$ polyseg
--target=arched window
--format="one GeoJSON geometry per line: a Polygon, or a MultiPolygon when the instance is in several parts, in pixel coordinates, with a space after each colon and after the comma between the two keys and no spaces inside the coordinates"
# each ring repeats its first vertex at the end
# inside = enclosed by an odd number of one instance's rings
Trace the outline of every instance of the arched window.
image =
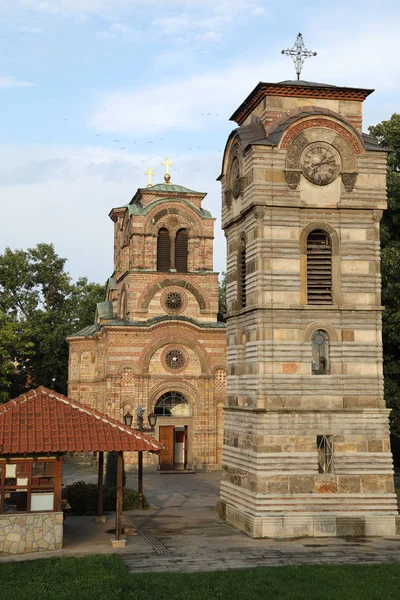
{"type": "Polygon", "coordinates": [[[332,249],[330,237],[324,230],[318,229],[310,232],[307,239],[307,303],[317,305],[332,304],[332,249]]]}
{"type": "Polygon", "coordinates": [[[312,374],[319,375],[329,374],[329,338],[326,331],[318,329],[313,333],[311,338],[312,350],[312,374]]]}
{"type": "Polygon", "coordinates": [[[188,272],[188,235],[186,229],[179,229],[176,235],[175,244],[175,267],[178,272],[188,272]]]}
{"type": "Polygon", "coordinates": [[[125,319],[127,315],[127,298],[126,291],[124,288],[121,295],[120,303],[119,318],[121,319],[125,319]]]}
{"type": "Polygon", "coordinates": [[[191,407],[184,395],[176,391],[171,391],[162,395],[157,401],[154,410],[155,414],[163,417],[178,416],[192,416],[191,407]]]}
{"type": "Polygon", "coordinates": [[[239,297],[239,304],[241,308],[246,307],[246,244],[244,239],[242,239],[240,244],[238,266],[238,273],[239,281],[238,279],[239,297]]]}
{"type": "Polygon", "coordinates": [[[158,233],[157,248],[157,271],[169,271],[171,262],[170,251],[171,246],[170,237],[168,229],[164,228],[160,228],[158,233]]]}

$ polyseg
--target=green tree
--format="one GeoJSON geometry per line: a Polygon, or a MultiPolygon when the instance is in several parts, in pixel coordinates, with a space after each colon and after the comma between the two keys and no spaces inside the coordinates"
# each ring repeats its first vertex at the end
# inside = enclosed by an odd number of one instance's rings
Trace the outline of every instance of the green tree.
{"type": "Polygon", "coordinates": [[[385,388],[385,397],[387,405],[391,408],[392,432],[400,438],[400,114],[394,113],[390,119],[369,128],[369,132],[376,137],[382,146],[392,150],[388,157],[387,180],[388,208],[384,213],[381,224],[381,262],[382,284],[382,304],[386,307],[383,316],[383,341],[385,388]]]}
{"type": "Polygon", "coordinates": [[[226,318],[227,309],[226,300],[226,281],[227,277],[225,272],[221,272],[218,284],[218,315],[217,317],[219,321],[225,322],[226,318]]]}
{"type": "Polygon", "coordinates": [[[64,340],[67,336],[92,322],[96,303],[104,299],[104,286],[88,282],[86,278],[80,278],[75,284],[65,269],[66,259],[59,257],[56,253],[52,244],[42,243],[26,251],[7,248],[0,258],[0,313],[3,317],[0,321],[1,336],[0,341],[1,364],[4,374],[0,381],[0,397],[3,401],[37,385],[43,385],[62,393],[67,393],[68,345],[64,340]]]}
{"type": "Polygon", "coordinates": [[[17,324],[10,319],[6,313],[0,311],[0,403],[7,401],[9,397],[9,392],[16,383],[18,378],[15,361],[17,354],[25,357],[33,345],[26,342],[20,338],[17,324]]]}

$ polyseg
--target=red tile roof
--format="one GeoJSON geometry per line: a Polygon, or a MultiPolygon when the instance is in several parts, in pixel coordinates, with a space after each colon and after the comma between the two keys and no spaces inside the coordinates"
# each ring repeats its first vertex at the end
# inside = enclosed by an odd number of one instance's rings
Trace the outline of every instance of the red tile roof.
{"type": "Polygon", "coordinates": [[[0,454],[8,454],[105,451],[142,451],[159,452],[164,446],[152,438],[76,401],[41,386],[0,406],[0,454]]]}

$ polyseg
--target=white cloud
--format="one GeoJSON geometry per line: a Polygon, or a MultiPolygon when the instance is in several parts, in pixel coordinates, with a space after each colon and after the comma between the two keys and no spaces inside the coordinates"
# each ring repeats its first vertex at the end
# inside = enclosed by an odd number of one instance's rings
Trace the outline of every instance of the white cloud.
{"type": "Polygon", "coordinates": [[[23,26],[25,27],[20,27],[18,28],[18,32],[28,34],[40,34],[44,31],[40,28],[36,27],[23,26]]]}
{"type": "MultiPolygon", "coordinates": [[[[103,148],[62,146],[0,146],[0,192],[2,198],[7,198],[7,211],[3,214],[0,253],[7,246],[14,248],[25,248],[33,246],[40,242],[54,242],[58,255],[68,258],[67,269],[74,278],[85,275],[94,281],[103,282],[111,274],[113,267],[113,226],[107,215],[113,207],[128,204],[138,187],[145,187],[147,182],[144,172],[148,166],[147,155],[129,155],[103,148]]],[[[210,154],[191,156],[180,155],[179,163],[173,160],[172,179],[190,188],[210,192],[203,204],[217,218],[220,212],[220,188],[215,179],[218,173],[220,155],[210,154]]],[[[215,264],[217,270],[224,270],[225,242],[218,222],[215,226],[216,239],[215,264]]],[[[164,157],[156,155],[152,157],[153,170],[157,173],[156,182],[160,182],[164,171],[161,163],[164,157]]]]}
{"type": "MultiPolygon", "coordinates": [[[[216,113],[228,116],[237,108],[259,81],[278,81],[283,79],[282,74],[287,73],[286,79],[295,78],[294,70],[287,58],[270,49],[269,54],[263,60],[238,63],[224,69],[215,69],[189,77],[184,77],[166,82],[156,83],[138,90],[122,90],[106,96],[99,104],[90,118],[91,124],[101,131],[119,133],[126,132],[140,136],[167,130],[194,130],[203,128],[204,120],[201,114],[208,116],[207,125],[215,118],[216,113]]],[[[396,24],[387,23],[375,32],[372,26],[349,36],[347,30],[321,32],[318,38],[311,39],[309,47],[322,47],[317,57],[307,60],[302,75],[303,79],[353,87],[376,87],[380,94],[398,89],[400,78],[400,39],[398,35],[396,24]],[[382,56],[385,56],[385,65],[382,69],[382,56]],[[356,56],[361,58],[355,60],[349,59],[356,56]],[[323,43],[321,37],[324,33],[325,37],[323,43]]]]}
{"type": "Polygon", "coordinates": [[[172,0],[166,5],[164,0],[0,0],[0,7],[11,9],[23,8],[40,12],[83,15],[88,14],[102,15],[122,11],[132,11],[138,9],[145,9],[150,12],[155,6],[168,9],[168,13],[181,9],[192,11],[218,12],[227,14],[232,13],[249,13],[260,10],[265,4],[264,0],[226,0],[218,2],[214,0],[172,0]]]}
{"type": "Polygon", "coordinates": [[[0,89],[9,89],[20,88],[31,87],[35,85],[33,82],[25,81],[16,79],[12,77],[4,76],[0,76],[0,89]]]}
{"type": "MultiPolygon", "coordinates": [[[[91,118],[91,124],[100,131],[111,132],[126,132],[142,136],[172,128],[187,129],[202,129],[206,117],[208,125],[221,114],[229,115],[258,82],[264,70],[261,66],[236,65],[224,70],[197,75],[191,78],[177,80],[153,85],[142,90],[116,93],[106,96],[91,118]]],[[[276,63],[268,69],[270,77],[278,76],[279,71],[276,63]]]]}

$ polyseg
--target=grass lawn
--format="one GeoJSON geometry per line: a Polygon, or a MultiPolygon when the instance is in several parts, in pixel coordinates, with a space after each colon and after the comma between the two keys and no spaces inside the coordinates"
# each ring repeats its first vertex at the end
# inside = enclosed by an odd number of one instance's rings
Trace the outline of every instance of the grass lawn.
{"type": "Polygon", "coordinates": [[[252,599],[273,600],[277,599],[300,600],[383,600],[400,598],[400,564],[380,565],[306,566],[275,567],[202,573],[178,574],[148,574],[130,575],[119,557],[114,555],[83,558],[47,559],[14,563],[0,563],[0,600],[112,600],[117,599],[164,600],[235,600],[252,599]]]}

